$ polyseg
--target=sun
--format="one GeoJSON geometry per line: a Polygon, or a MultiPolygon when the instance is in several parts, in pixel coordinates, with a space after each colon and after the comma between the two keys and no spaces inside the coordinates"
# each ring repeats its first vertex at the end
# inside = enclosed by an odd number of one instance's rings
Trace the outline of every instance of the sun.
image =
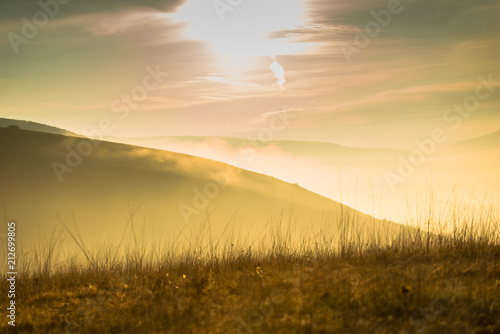
{"type": "Polygon", "coordinates": [[[215,54],[228,58],[232,61],[238,61],[246,57],[265,56],[271,57],[275,56],[296,53],[299,46],[289,42],[283,37],[279,38],[275,33],[293,29],[299,25],[305,20],[304,0],[189,0],[175,13],[175,18],[180,21],[186,23],[186,32],[188,38],[205,41],[215,54]]]}

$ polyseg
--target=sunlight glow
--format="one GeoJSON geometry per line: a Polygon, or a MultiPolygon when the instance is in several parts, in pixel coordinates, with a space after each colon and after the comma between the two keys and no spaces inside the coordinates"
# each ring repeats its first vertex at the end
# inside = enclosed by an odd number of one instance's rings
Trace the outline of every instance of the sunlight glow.
{"type": "Polygon", "coordinates": [[[207,42],[215,53],[229,58],[233,61],[238,61],[238,58],[253,56],[274,56],[294,53],[298,51],[299,46],[292,43],[286,43],[285,38],[271,38],[270,33],[288,30],[300,25],[305,18],[303,0],[278,0],[272,1],[264,0],[232,1],[232,3],[239,3],[239,5],[229,5],[230,2],[220,1],[228,6],[222,15],[214,6],[217,2],[204,0],[188,0],[175,15],[176,20],[187,23],[186,34],[191,38],[207,42]]]}

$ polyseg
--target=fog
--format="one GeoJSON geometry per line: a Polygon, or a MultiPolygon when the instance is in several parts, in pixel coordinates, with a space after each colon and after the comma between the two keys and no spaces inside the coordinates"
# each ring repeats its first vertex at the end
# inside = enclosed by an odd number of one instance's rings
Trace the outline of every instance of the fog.
{"type": "Polygon", "coordinates": [[[497,138],[498,134],[493,138],[487,138],[440,147],[430,154],[426,154],[418,150],[408,151],[385,149],[353,148],[343,147],[333,144],[284,141],[261,141],[229,138],[201,137],[113,138],[119,141],[198,156],[235,165],[244,169],[271,176],[290,183],[296,183],[302,187],[357,209],[374,217],[403,223],[416,221],[418,217],[432,209],[434,214],[441,213],[442,217],[449,216],[451,207],[473,210],[479,213],[489,209],[498,212],[500,181],[500,150],[497,138]],[[422,162],[414,159],[419,156],[423,156],[422,162]]]}
{"type": "MultiPolygon", "coordinates": [[[[388,238],[401,230],[401,226],[385,221],[380,221],[353,208],[345,206],[307,190],[298,185],[281,181],[272,174],[291,180],[301,177],[312,185],[322,176],[310,169],[313,164],[309,159],[296,159],[272,145],[263,149],[253,161],[242,161],[241,167],[260,169],[258,174],[226,164],[193,156],[114,143],[94,141],[88,139],[14,129],[0,129],[0,154],[4,160],[0,167],[0,180],[3,189],[0,196],[5,221],[17,221],[17,245],[26,253],[33,247],[48,248],[41,246],[58,236],[65,240],[69,248],[57,253],[63,255],[73,254],[77,242],[91,249],[104,249],[96,246],[107,242],[120,243],[125,234],[134,240],[147,241],[148,248],[161,243],[175,242],[178,250],[200,245],[195,236],[211,236],[212,240],[221,240],[230,244],[243,240],[250,245],[271,245],[273,234],[283,226],[294,234],[289,236],[298,245],[302,242],[312,242],[314,235],[329,235],[331,243],[340,237],[368,239],[374,237],[388,238]],[[308,180],[304,175],[316,175],[308,180]],[[270,167],[264,170],[266,161],[270,167]]],[[[225,152],[230,157],[231,149],[227,148],[225,152]]]]}

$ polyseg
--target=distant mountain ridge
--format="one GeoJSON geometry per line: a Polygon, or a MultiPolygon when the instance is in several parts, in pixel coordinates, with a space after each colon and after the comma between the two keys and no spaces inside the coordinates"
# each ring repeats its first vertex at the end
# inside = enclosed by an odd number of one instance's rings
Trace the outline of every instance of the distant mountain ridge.
{"type": "MultiPolygon", "coordinates": [[[[339,155],[344,156],[373,154],[394,155],[403,154],[407,152],[406,150],[391,148],[380,148],[358,147],[346,146],[334,143],[313,141],[283,140],[272,141],[290,154],[320,156],[334,152],[339,155]]],[[[181,143],[185,142],[198,143],[202,143],[207,140],[214,139],[219,139],[225,141],[231,148],[237,148],[247,141],[251,145],[248,139],[234,137],[198,136],[150,136],[128,137],[119,137],[107,136],[104,140],[132,145],[137,145],[155,148],[160,147],[152,147],[151,143],[169,142],[171,143],[176,142],[181,143]]],[[[4,118],[0,118],[0,128],[5,128],[12,125],[17,126],[22,129],[47,133],[83,137],[73,132],[54,126],[27,120],[20,120],[4,118]]],[[[456,142],[453,146],[458,147],[482,146],[486,148],[500,147],[500,130],[486,135],[456,142]]]]}
{"type": "Polygon", "coordinates": [[[17,126],[21,129],[34,131],[48,133],[66,135],[78,136],[78,135],[70,131],[53,126],[48,125],[31,121],[23,120],[19,120],[4,118],[0,118],[0,128],[6,128],[10,126],[17,126]]]}
{"type": "MultiPolygon", "coordinates": [[[[268,143],[276,144],[285,150],[291,153],[300,154],[307,152],[314,154],[329,154],[333,152],[350,155],[355,154],[364,154],[369,152],[388,153],[402,153],[406,151],[404,150],[389,148],[378,148],[356,147],[346,146],[334,143],[327,142],[288,140],[274,140],[268,143]]],[[[221,137],[209,136],[205,137],[201,136],[153,136],[151,137],[133,137],[127,138],[111,137],[107,138],[112,141],[125,141],[136,144],[157,141],[185,142],[202,143],[207,140],[223,140],[231,147],[235,149],[246,143],[250,146],[253,142],[247,139],[232,137],[221,137]]]]}
{"type": "Polygon", "coordinates": [[[487,135],[457,142],[454,146],[474,146],[486,148],[491,148],[495,147],[500,148],[500,131],[496,131],[487,135]]]}

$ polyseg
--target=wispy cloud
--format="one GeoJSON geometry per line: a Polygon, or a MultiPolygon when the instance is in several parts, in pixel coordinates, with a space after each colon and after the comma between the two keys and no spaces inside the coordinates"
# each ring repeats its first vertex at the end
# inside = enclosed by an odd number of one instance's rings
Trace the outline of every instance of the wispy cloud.
{"type": "Polygon", "coordinates": [[[274,60],[270,66],[270,70],[274,73],[274,77],[277,79],[276,84],[280,89],[284,89],[284,85],[286,81],[285,72],[284,68],[280,65],[275,56],[270,57],[274,60]]]}
{"type": "Polygon", "coordinates": [[[297,111],[301,111],[301,109],[288,108],[290,109],[286,109],[277,111],[272,111],[266,112],[262,114],[257,118],[250,121],[250,123],[257,124],[265,122],[277,115],[284,115],[288,113],[292,113],[297,111]]]}
{"type": "Polygon", "coordinates": [[[202,79],[217,83],[222,84],[237,86],[242,86],[256,88],[261,88],[262,86],[257,84],[245,82],[236,81],[230,80],[220,77],[216,77],[210,76],[212,77],[199,77],[202,79]]]}

